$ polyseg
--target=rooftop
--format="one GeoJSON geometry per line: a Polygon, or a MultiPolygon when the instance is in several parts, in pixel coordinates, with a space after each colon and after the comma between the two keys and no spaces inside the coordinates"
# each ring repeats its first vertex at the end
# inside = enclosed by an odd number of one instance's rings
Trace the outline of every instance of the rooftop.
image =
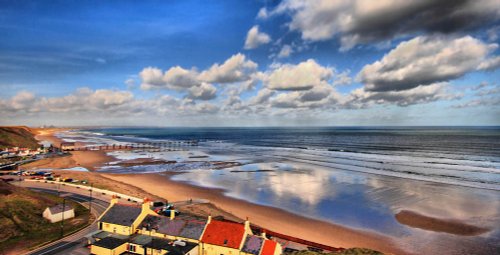
{"type": "Polygon", "coordinates": [[[143,245],[143,246],[147,248],[151,248],[159,250],[167,250],[169,255],[183,255],[187,253],[197,246],[197,244],[189,242],[182,242],[186,245],[179,245],[174,244],[174,241],[166,239],[164,239],[154,238],[150,243],[143,245]]]}
{"type": "MultiPolygon", "coordinates": [[[[57,214],[63,212],[63,205],[61,204],[60,204],[50,207],[49,208],[50,213],[53,214],[57,214]]],[[[69,205],[65,205],[64,207],[64,211],[66,212],[74,209],[73,208],[73,207],[69,205]]]]}
{"type": "Polygon", "coordinates": [[[265,240],[264,243],[264,245],[262,249],[261,255],[274,255],[274,252],[276,248],[277,243],[275,241],[269,240],[265,240]]]}
{"type": "Polygon", "coordinates": [[[245,234],[244,224],[212,220],[207,226],[204,234],[202,238],[202,242],[216,245],[239,249],[241,243],[245,234]]]}
{"type": "Polygon", "coordinates": [[[110,249],[114,249],[128,242],[127,241],[127,240],[120,239],[112,237],[106,237],[94,243],[93,245],[104,248],[110,249]]]}
{"type": "Polygon", "coordinates": [[[125,226],[130,226],[136,219],[140,215],[141,211],[141,207],[130,205],[114,204],[99,221],[103,222],[120,225],[125,226]]]}
{"type": "Polygon", "coordinates": [[[262,247],[262,245],[264,241],[265,240],[261,237],[253,235],[247,235],[244,245],[242,249],[243,252],[250,253],[256,255],[258,255],[259,254],[262,247]]]}
{"type": "Polygon", "coordinates": [[[189,215],[181,215],[172,220],[168,217],[163,216],[147,215],[140,225],[140,228],[145,228],[149,230],[154,229],[156,232],[173,236],[179,236],[187,238],[194,239],[198,240],[201,236],[205,227],[206,223],[206,219],[193,216],[189,215]]]}

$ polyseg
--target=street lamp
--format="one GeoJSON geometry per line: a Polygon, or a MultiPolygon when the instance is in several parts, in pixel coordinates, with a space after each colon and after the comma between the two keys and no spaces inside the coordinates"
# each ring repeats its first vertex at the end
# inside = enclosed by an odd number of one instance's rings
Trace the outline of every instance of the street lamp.
{"type": "Polygon", "coordinates": [[[61,224],[61,230],[60,234],[61,238],[65,235],[63,234],[64,224],[64,219],[65,207],[65,203],[66,197],[72,195],[67,193],[66,194],[62,194],[61,196],[63,199],[62,217],[61,224]]]}

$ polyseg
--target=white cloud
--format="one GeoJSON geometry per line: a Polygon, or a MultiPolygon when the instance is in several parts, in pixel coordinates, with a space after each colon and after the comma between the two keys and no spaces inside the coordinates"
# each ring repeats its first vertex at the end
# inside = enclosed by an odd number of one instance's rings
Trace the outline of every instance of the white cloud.
{"type": "Polygon", "coordinates": [[[142,80],[141,88],[146,90],[153,89],[166,89],[181,90],[188,89],[195,86],[199,86],[200,82],[197,77],[198,77],[198,73],[194,70],[187,70],[178,66],[174,66],[176,67],[172,67],[164,73],[159,68],[149,67],[143,69],[139,75],[142,80]]]}
{"type": "Polygon", "coordinates": [[[271,71],[263,81],[267,88],[275,90],[307,90],[326,82],[333,77],[334,71],[332,68],[324,67],[320,65],[312,59],[310,59],[295,65],[288,64],[282,65],[271,71]]]}
{"type": "Polygon", "coordinates": [[[278,54],[278,58],[285,58],[290,56],[293,51],[292,47],[289,45],[284,45],[281,49],[279,53],[278,54]]]}
{"type": "Polygon", "coordinates": [[[500,6],[496,0],[468,0],[456,2],[451,2],[447,0],[409,0],[405,1],[387,0],[376,1],[368,0],[310,0],[306,1],[298,0],[284,0],[273,10],[268,14],[273,15],[285,13],[291,15],[290,30],[300,32],[303,39],[314,41],[326,40],[339,36],[342,45],[342,49],[347,50],[358,44],[363,43],[382,41],[421,32],[436,33],[452,33],[478,27],[482,24],[492,22],[500,18],[500,6]]]}
{"type": "Polygon", "coordinates": [[[345,70],[347,71],[344,71],[335,75],[335,80],[333,81],[333,85],[337,86],[340,85],[340,86],[344,85],[348,85],[352,84],[353,81],[351,77],[350,76],[350,70],[345,70]]]}
{"type": "Polygon", "coordinates": [[[139,73],[139,77],[140,77],[142,81],[141,88],[144,89],[151,89],[157,87],[164,86],[163,75],[163,73],[161,69],[154,67],[146,67],[139,73]]]}
{"type": "Polygon", "coordinates": [[[265,88],[263,88],[253,97],[249,99],[249,104],[252,105],[257,105],[262,104],[268,101],[268,99],[272,97],[275,93],[275,91],[265,88]]]}
{"type": "Polygon", "coordinates": [[[496,56],[498,57],[494,57],[489,59],[484,60],[482,63],[481,62],[477,69],[480,70],[494,70],[500,67],[500,56],[496,56]]]}
{"type": "Polygon", "coordinates": [[[174,90],[176,91],[187,92],[187,96],[192,99],[209,100],[216,98],[216,93],[217,89],[213,84],[239,83],[243,90],[251,90],[261,78],[262,74],[257,71],[257,65],[254,61],[249,60],[242,54],[239,53],[232,56],[222,64],[213,64],[210,68],[199,73],[196,69],[185,69],[179,66],[172,67],[165,72],[158,68],[152,67],[144,68],[139,75],[142,81],[141,85],[141,89],[145,90],[158,89],[174,90]]]}
{"type": "Polygon", "coordinates": [[[239,53],[232,56],[228,59],[222,64],[215,64],[211,66],[208,70],[204,71],[200,74],[199,79],[206,82],[215,83],[229,83],[245,81],[250,79],[252,74],[256,72],[258,66],[255,62],[246,59],[245,55],[239,53]]]}
{"type": "Polygon", "coordinates": [[[214,99],[216,97],[216,93],[217,91],[216,87],[211,84],[203,82],[200,86],[196,86],[189,89],[189,91],[188,96],[193,99],[208,100],[214,99]]]}
{"type": "Polygon", "coordinates": [[[244,46],[244,49],[254,49],[264,44],[270,43],[271,39],[269,35],[263,32],[259,32],[259,26],[255,25],[248,31],[244,46]]]}
{"type": "Polygon", "coordinates": [[[266,8],[264,7],[260,9],[257,15],[257,18],[260,19],[267,19],[269,16],[269,14],[266,8]]]}
{"type": "Polygon", "coordinates": [[[135,79],[131,78],[128,79],[124,81],[126,82],[124,82],[127,87],[127,89],[129,89],[130,90],[135,88],[136,84],[136,83],[135,79]]]}
{"type": "Polygon", "coordinates": [[[487,59],[489,55],[499,45],[493,44],[486,44],[476,39],[469,36],[458,38],[420,36],[413,39],[401,43],[387,54],[380,60],[364,66],[357,76],[357,79],[365,84],[366,90],[373,91],[397,91],[410,89],[415,87],[458,78],[463,76],[468,72],[476,70],[477,67],[487,59]]]}
{"type": "Polygon", "coordinates": [[[451,100],[461,98],[462,95],[458,94],[454,94],[448,91],[449,85],[448,83],[437,83],[425,86],[419,86],[408,90],[400,91],[392,91],[378,92],[368,91],[363,88],[356,89],[352,91],[346,103],[348,107],[357,108],[364,108],[372,104],[395,104],[399,106],[407,106],[416,104],[420,104],[432,102],[439,100],[451,100]]]}

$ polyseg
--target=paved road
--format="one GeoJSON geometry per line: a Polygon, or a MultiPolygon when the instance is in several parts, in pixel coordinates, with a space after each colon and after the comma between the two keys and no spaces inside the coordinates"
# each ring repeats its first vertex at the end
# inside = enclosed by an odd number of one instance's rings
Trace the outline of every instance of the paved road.
{"type": "MultiPolygon", "coordinates": [[[[83,237],[86,235],[97,230],[97,225],[94,221],[94,223],[80,231],[48,245],[29,253],[31,255],[68,255],[66,254],[78,255],[89,254],[89,250],[85,246],[87,240],[83,237]]],[[[80,193],[87,193],[87,191],[79,190],[70,190],[72,191],[62,190],[58,191],[56,186],[43,183],[33,183],[23,182],[18,184],[21,186],[29,188],[35,191],[54,194],[63,193],[68,194],[67,198],[81,203],[87,206],[89,201],[90,197],[80,193]]],[[[93,198],[92,201],[92,213],[96,216],[100,216],[110,204],[106,201],[93,198]]]]}

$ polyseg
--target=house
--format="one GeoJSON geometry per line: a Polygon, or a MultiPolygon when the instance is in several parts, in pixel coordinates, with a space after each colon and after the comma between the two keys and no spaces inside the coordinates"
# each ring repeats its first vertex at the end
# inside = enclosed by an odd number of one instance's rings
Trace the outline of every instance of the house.
{"type": "Polygon", "coordinates": [[[64,220],[72,218],[76,217],[75,216],[74,210],[71,206],[59,204],[59,205],[54,206],[46,208],[43,213],[43,217],[47,219],[52,223],[58,222],[64,219],[64,220]]]}
{"type": "Polygon", "coordinates": [[[137,205],[124,204],[118,203],[118,200],[115,196],[111,201],[110,205],[100,218],[98,222],[99,229],[104,231],[122,235],[131,235],[135,233],[138,226],[141,221],[145,217],[150,214],[156,214],[149,207],[145,202],[142,207],[137,205]]]}
{"type": "Polygon", "coordinates": [[[75,150],[75,143],[73,142],[62,142],[60,145],[60,149],[63,151],[71,151],[75,150]]]}
{"type": "Polygon", "coordinates": [[[118,203],[116,198],[113,198],[109,207],[98,220],[99,231],[87,235],[91,248],[91,254],[99,255],[103,254],[116,254],[201,255],[280,255],[282,250],[277,242],[268,239],[264,236],[253,235],[248,219],[244,224],[240,223],[214,220],[210,217],[204,218],[187,214],[176,215],[172,209],[169,217],[159,215],[151,209],[149,200],[145,199],[142,206],[124,204],[118,203]]]}
{"type": "Polygon", "coordinates": [[[156,215],[147,215],[140,224],[140,232],[143,234],[163,238],[167,238],[185,241],[189,242],[198,243],[205,229],[207,223],[207,219],[187,214],[182,214],[174,218],[156,215]]]}

